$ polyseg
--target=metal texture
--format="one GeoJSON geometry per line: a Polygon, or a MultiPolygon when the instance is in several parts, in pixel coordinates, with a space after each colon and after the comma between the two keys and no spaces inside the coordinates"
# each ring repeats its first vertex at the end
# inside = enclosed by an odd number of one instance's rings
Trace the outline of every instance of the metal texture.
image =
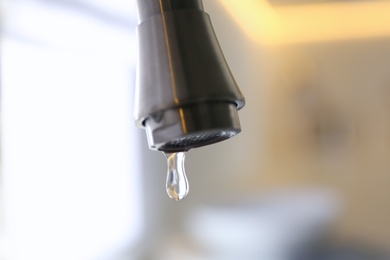
{"type": "Polygon", "coordinates": [[[203,5],[202,0],[136,0],[136,4],[137,8],[139,22],[141,23],[148,18],[163,13],[176,10],[196,10],[203,11],[203,5]]]}
{"type": "Polygon", "coordinates": [[[178,151],[183,151],[224,140],[233,136],[240,131],[240,127],[237,110],[244,106],[244,98],[239,90],[222,53],[208,15],[203,10],[202,2],[189,0],[164,1],[160,0],[139,0],[137,4],[139,16],[141,22],[137,30],[139,54],[134,115],[137,125],[146,128],[150,148],[169,152],[178,151]]]}

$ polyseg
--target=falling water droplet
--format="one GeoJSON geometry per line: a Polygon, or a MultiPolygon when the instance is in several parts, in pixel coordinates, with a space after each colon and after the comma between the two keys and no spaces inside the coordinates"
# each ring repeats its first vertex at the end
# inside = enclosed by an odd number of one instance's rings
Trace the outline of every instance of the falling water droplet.
{"type": "Polygon", "coordinates": [[[176,153],[164,153],[167,159],[168,165],[168,169],[166,183],[166,190],[170,198],[178,201],[186,197],[188,193],[189,189],[188,181],[185,172],[184,162],[185,158],[186,152],[178,152],[176,153]]]}

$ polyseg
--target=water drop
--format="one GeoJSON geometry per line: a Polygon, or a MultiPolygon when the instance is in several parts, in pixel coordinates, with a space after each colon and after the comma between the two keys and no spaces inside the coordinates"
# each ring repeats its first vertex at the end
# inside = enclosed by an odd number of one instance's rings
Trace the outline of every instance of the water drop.
{"type": "Polygon", "coordinates": [[[166,190],[170,198],[178,201],[186,197],[188,193],[189,189],[188,181],[185,173],[185,169],[184,164],[186,152],[178,152],[176,153],[165,153],[166,159],[167,157],[168,169],[166,183],[166,190]]]}

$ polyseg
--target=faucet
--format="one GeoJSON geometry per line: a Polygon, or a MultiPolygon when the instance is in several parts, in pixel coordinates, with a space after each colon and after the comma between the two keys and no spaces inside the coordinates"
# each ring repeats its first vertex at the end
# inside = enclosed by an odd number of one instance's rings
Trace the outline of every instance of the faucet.
{"type": "Polygon", "coordinates": [[[134,118],[136,125],[146,130],[149,148],[167,153],[185,152],[193,148],[204,146],[225,140],[238,134],[241,130],[238,114],[238,110],[244,106],[245,100],[235,81],[224,57],[211,23],[209,15],[204,12],[202,0],[136,0],[139,23],[137,30],[138,42],[138,58],[134,108],[134,118]]]}

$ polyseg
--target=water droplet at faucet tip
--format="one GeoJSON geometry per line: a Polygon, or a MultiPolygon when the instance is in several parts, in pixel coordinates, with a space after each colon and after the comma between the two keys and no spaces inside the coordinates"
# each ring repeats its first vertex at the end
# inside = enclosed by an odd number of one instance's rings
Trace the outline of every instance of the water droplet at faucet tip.
{"type": "Polygon", "coordinates": [[[189,189],[188,181],[186,176],[184,164],[186,152],[179,152],[175,153],[164,153],[167,159],[168,169],[166,181],[166,190],[169,197],[174,200],[179,201],[185,198],[188,193],[189,189]]]}

